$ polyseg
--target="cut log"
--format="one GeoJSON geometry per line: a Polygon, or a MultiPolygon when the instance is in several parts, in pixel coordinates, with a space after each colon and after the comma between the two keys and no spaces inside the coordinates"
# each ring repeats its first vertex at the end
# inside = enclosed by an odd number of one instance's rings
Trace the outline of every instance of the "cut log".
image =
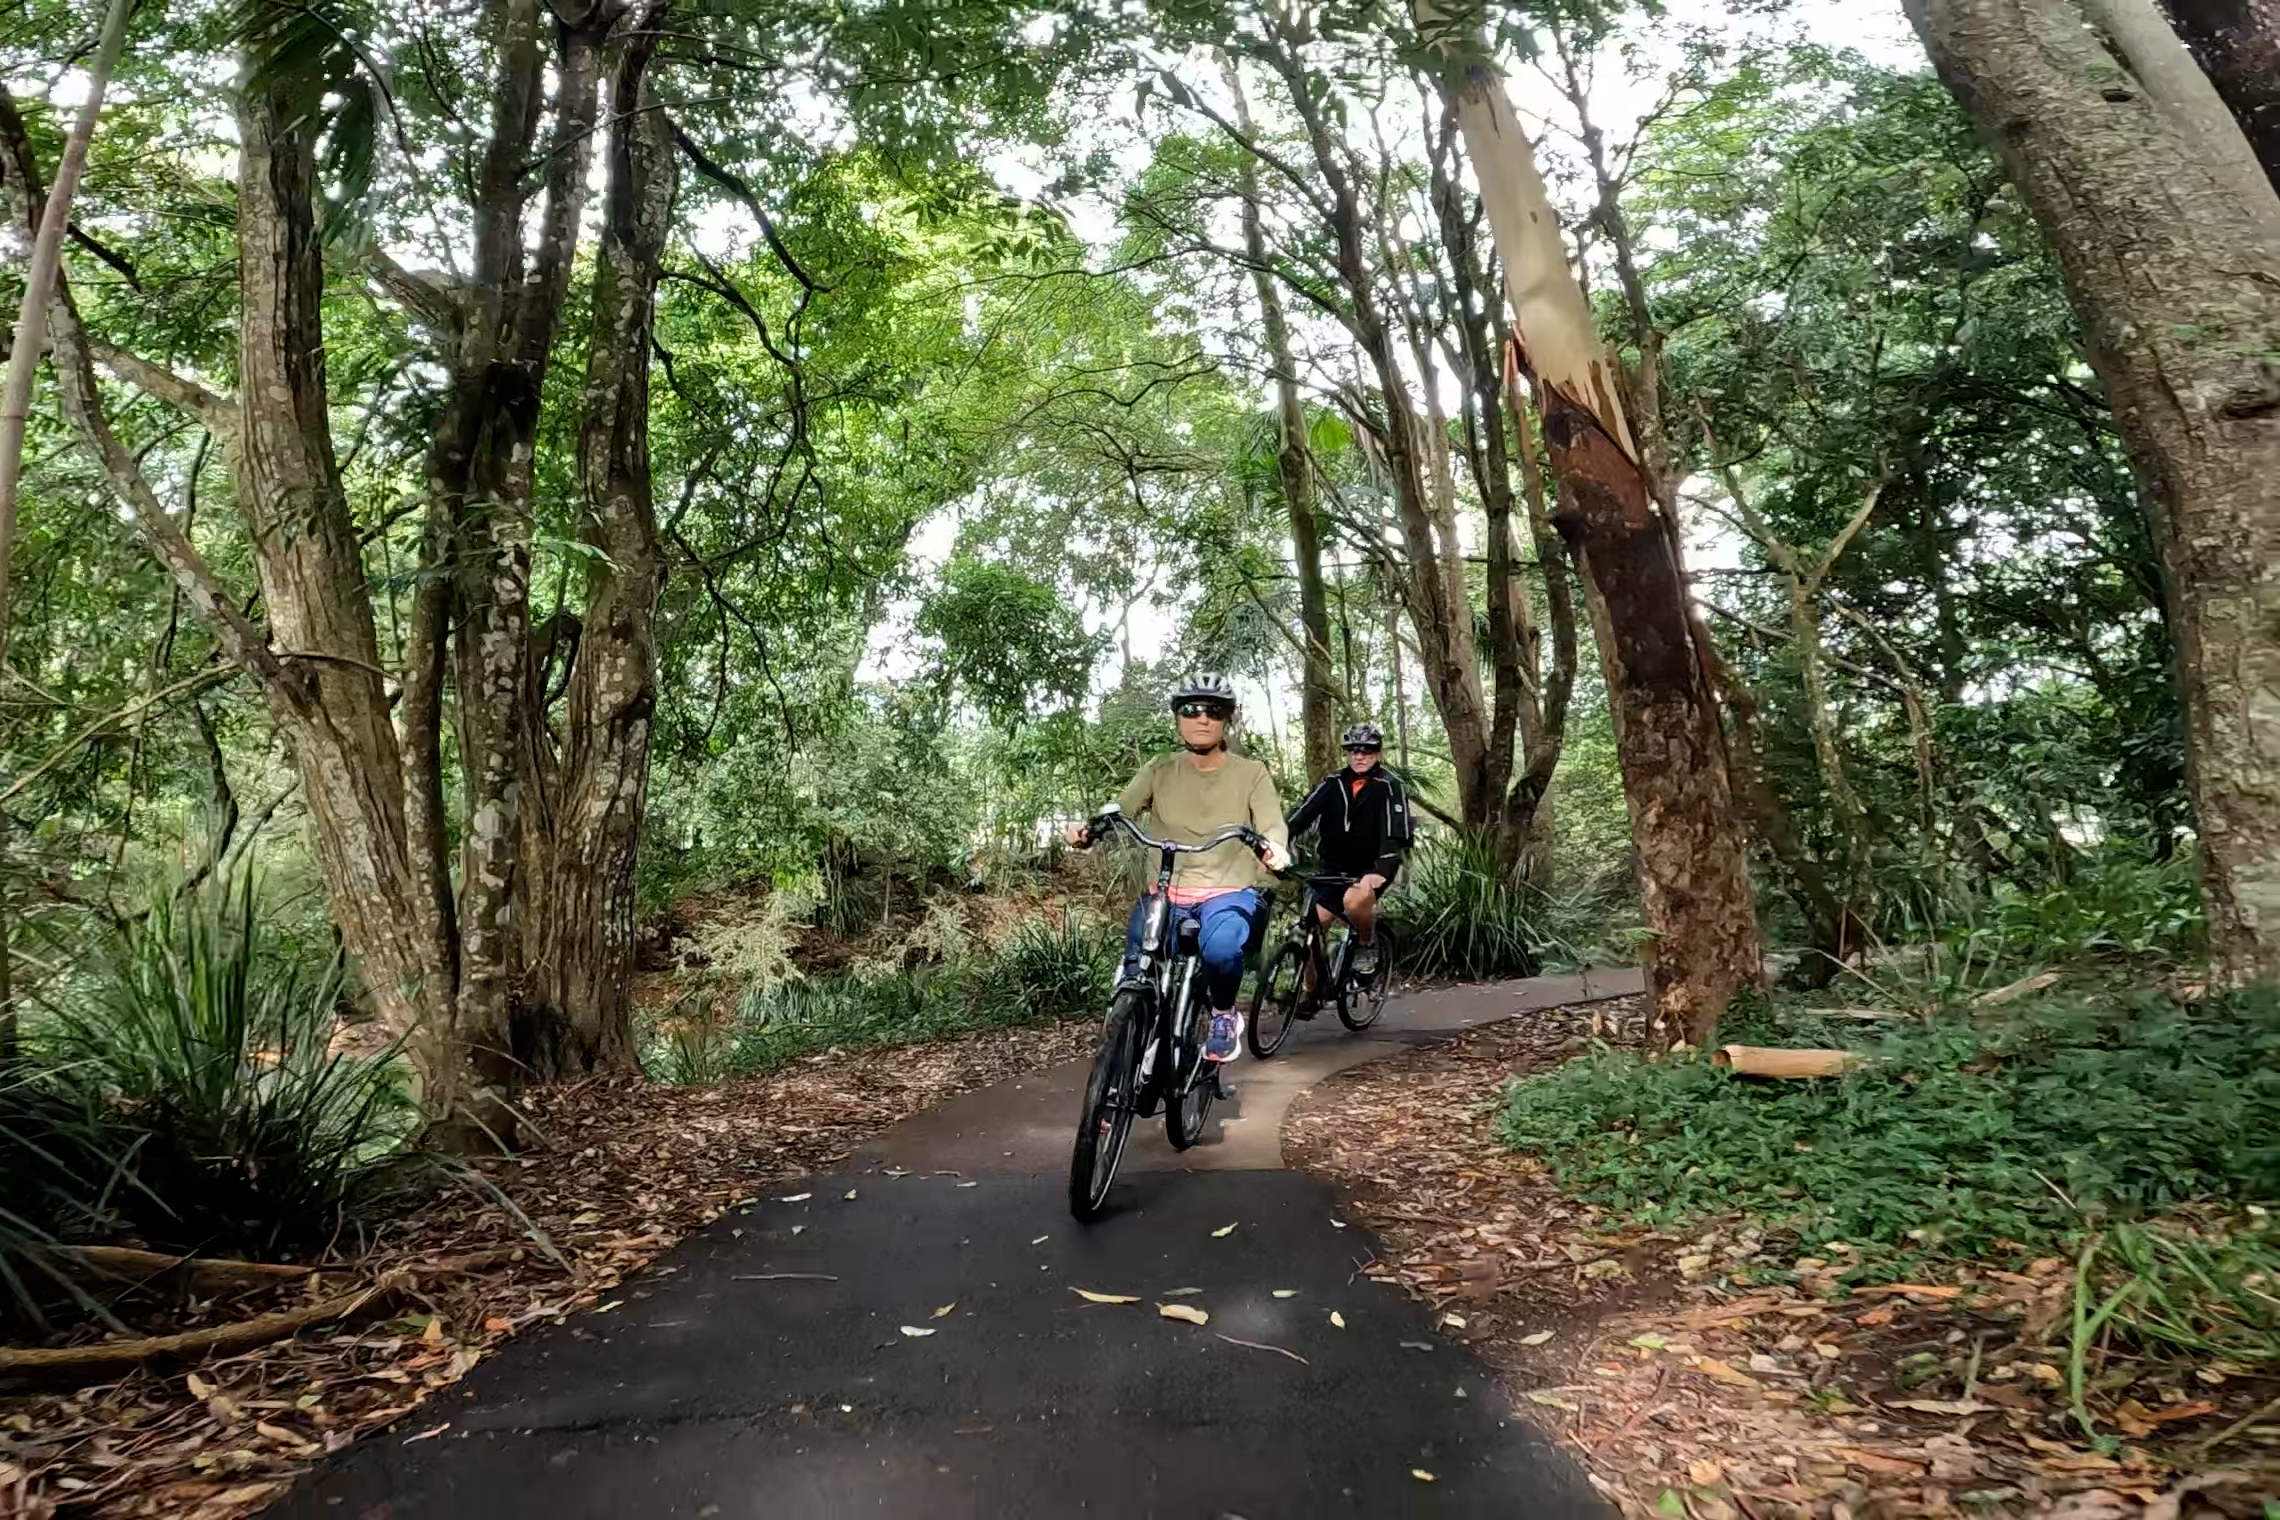
{"type": "Polygon", "coordinates": [[[1805,1079],[1838,1075],[1863,1063],[1864,1058],[1855,1052],[1839,1049],[1798,1049],[1748,1046],[1729,1044],[1713,1052],[1713,1063],[1742,1075],[1789,1079],[1805,1079]]]}
{"type": "Polygon", "coordinates": [[[365,1287],[304,1308],[282,1311],[239,1322],[171,1335],[57,1348],[0,1348],[0,1380],[75,1381],[80,1384],[112,1377],[148,1363],[235,1354],[292,1336],[304,1329],[345,1319],[398,1293],[408,1280],[407,1274],[395,1273],[365,1287]]]}

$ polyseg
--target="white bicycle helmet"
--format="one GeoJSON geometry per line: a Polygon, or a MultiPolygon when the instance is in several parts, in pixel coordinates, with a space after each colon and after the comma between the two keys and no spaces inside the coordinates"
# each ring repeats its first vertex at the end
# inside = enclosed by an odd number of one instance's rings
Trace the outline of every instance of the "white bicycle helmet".
{"type": "Polygon", "coordinates": [[[1224,703],[1231,711],[1239,704],[1233,683],[1225,676],[1215,673],[1196,673],[1186,677],[1170,691],[1167,704],[1176,709],[1183,701],[1204,700],[1224,703]]]}

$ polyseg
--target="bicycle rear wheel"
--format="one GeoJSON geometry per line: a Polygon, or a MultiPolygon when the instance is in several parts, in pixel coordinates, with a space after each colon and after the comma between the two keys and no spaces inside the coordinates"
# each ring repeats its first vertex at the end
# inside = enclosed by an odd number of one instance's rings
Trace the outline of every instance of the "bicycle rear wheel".
{"type": "Polygon", "coordinates": [[[1172,1042],[1173,1081],[1166,1109],[1167,1136],[1174,1149],[1182,1152],[1197,1143],[1202,1137],[1218,1089],[1217,1074],[1202,1056],[1208,1034],[1211,1012],[1207,999],[1195,996],[1190,999],[1179,1031],[1172,1042]]]}
{"type": "Polygon", "coordinates": [[[1341,1021],[1349,1030],[1359,1032],[1372,1026],[1381,1015],[1393,978],[1397,947],[1393,932],[1382,922],[1376,927],[1377,967],[1368,978],[1357,978],[1351,972],[1351,945],[1338,985],[1338,1010],[1341,1021]]]}
{"type": "Polygon", "coordinates": [[[1069,1202],[1072,1215],[1079,1220],[1091,1220],[1099,1215],[1112,1185],[1137,1107],[1140,1045],[1146,1033],[1148,1002],[1145,991],[1127,988],[1113,998],[1085,1092],[1083,1108],[1071,1160],[1069,1202]]]}
{"type": "Polygon", "coordinates": [[[1245,1040],[1255,1058],[1263,1060],[1274,1055],[1287,1038],[1301,999],[1300,987],[1305,959],[1305,940],[1287,937],[1268,959],[1255,987],[1245,1040]]]}

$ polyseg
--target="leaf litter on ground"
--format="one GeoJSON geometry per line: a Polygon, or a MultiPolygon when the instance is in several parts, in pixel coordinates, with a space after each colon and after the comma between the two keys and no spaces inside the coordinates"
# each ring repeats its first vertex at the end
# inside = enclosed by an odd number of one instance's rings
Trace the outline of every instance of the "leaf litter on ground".
{"type": "Polygon", "coordinates": [[[1488,1361],[1531,1420],[1568,1446],[1627,1520],[1848,1520],[2044,1514],[2058,1520],[2274,1520],[2261,1495],[2280,1492],[2280,1404],[2256,1413],[2280,1386],[2219,1371],[2221,1385],[2154,1368],[2128,1386],[2090,1389],[2107,1439],[2088,1441],[2067,1411],[2063,1353],[2076,1293],[2074,1263],[2051,1257],[2018,1272],[1959,1266],[1952,1280],[1849,1284],[1841,1249],[1810,1256],[1737,1218],[1676,1232],[1644,1229],[1561,1193],[1541,1166],[1496,1141],[1503,1087],[1515,1074],[1544,1069],[1597,1039],[1636,1042],[1644,1012],[1637,998],[1530,1014],[1338,1074],[1300,1097],[1284,1133],[1290,1164],[1338,1182],[1387,1249],[1366,1271],[1438,1310],[1458,1306],[1467,1344],[1488,1361]],[[2230,1444],[2196,1459],[2195,1444],[2216,1435],[2230,1444]]]}
{"type": "Polygon", "coordinates": [[[273,1500],[315,1460],[407,1417],[525,1329],[650,1293],[630,1280],[694,1230],[749,1209],[776,1185],[834,1166],[877,1131],[955,1095],[1087,1056],[1098,1032],[1082,1022],[992,1031],[933,1044],[800,1059],[766,1075],[706,1086],[604,1081],[528,1091],[521,1099],[548,1147],[472,1163],[571,1266],[567,1274],[507,1210],[473,1190],[433,1193],[385,1223],[386,1248],[367,1258],[321,1262],[319,1271],[261,1297],[222,1297],[138,1315],[133,1328],[151,1334],[197,1329],[325,1298],[399,1271],[417,1284],[420,1315],[320,1328],[194,1369],[155,1365],[94,1387],[0,1393],[0,1514],[42,1515],[61,1500],[70,1514],[234,1520],[273,1500]]]}

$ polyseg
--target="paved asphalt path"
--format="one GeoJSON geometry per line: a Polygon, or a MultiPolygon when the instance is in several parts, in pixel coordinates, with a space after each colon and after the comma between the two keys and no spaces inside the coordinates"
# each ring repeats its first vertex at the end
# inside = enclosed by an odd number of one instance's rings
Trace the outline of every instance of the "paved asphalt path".
{"type": "Polygon", "coordinates": [[[1636,973],[1598,974],[1399,998],[1369,1037],[1346,1037],[1331,1017],[1298,1032],[1282,1057],[1231,1069],[1240,1097],[1204,1144],[1175,1161],[1157,1124],[1136,1132],[1108,1217],[1083,1227],[1066,1213],[1064,1170],[1082,1070],[1069,1067],[957,1099],[890,1131],[834,1173],[778,1185],[747,1213],[725,1217],[625,1284],[616,1307],[525,1335],[393,1431],[367,1439],[309,1476],[271,1514],[385,1520],[611,1517],[1153,1517],[1194,1520],[1407,1516],[1604,1517],[1609,1513],[1570,1460],[1509,1413],[1477,1361],[1435,1333],[1424,1308],[1359,1274],[1375,1248],[1363,1229],[1342,1227],[1330,1187],[1279,1167],[1278,1128],[1291,1096],[1330,1070],[1530,1007],[1636,990],[1636,973]],[[1160,1316],[1160,1303],[1205,1310],[1203,1327],[1160,1316]],[[1139,1297],[1135,1304],[1088,1304],[1073,1289],[1139,1297]],[[448,1419],[443,1435],[406,1440],[448,1419]]]}

